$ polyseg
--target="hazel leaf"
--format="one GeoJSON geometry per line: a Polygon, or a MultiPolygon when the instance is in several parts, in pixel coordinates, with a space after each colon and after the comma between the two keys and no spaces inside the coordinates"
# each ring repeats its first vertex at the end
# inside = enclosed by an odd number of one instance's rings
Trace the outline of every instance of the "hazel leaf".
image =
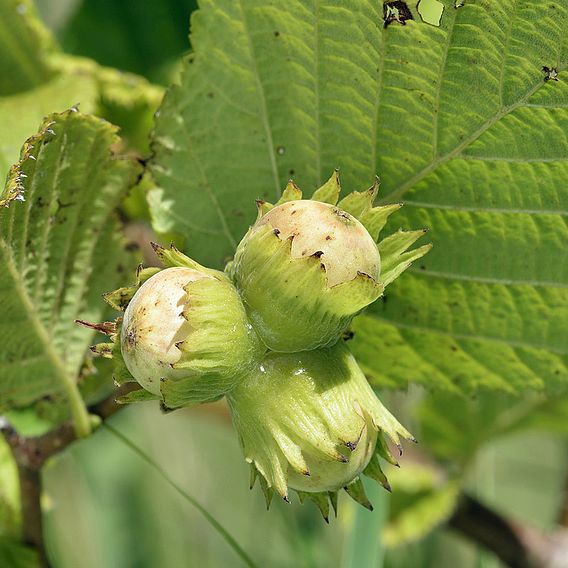
{"type": "Polygon", "coordinates": [[[122,280],[122,271],[128,261],[120,235],[114,211],[136,178],[139,168],[134,161],[113,156],[111,146],[117,142],[116,129],[103,120],[72,110],[49,116],[37,134],[30,138],[23,147],[20,161],[12,167],[0,200],[0,287],[4,291],[0,325],[9,326],[10,333],[3,334],[0,355],[0,412],[12,407],[25,406],[45,396],[71,394],[96,330],[74,325],[75,318],[101,321],[106,307],[101,301],[101,294],[122,280]],[[96,253],[104,249],[105,255],[96,253]]]}
{"type": "Polygon", "coordinates": [[[439,25],[424,23],[419,15],[389,13],[375,0],[291,2],[204,0],[192,19],[192,51],[178,84],[167,93],[157,120],[152,170],[159,187],[150,194],[155,227],[160,231],[175,230],[189,234],[187,249],[198,261],[221,267],[254,219],[253,200],[276,201],[290,176],[305,192],[322,186],[331,171],[341,166],[344,193],[365,188],[378,173],[382,180],[380,206],[403,202],[406,206],[389,220],[383,233],[428,226],[434,249],[387,289],[387,302],[377,302],[354,321],[352,347],[373,383],[398,387],[414,382],[436,389],[471,391],[488,388],[520,392],[568,382],[568,264],[566,255],[568,202],[568,141],[565,134],[568,123],[567,51],[568,3],[512,0],[488,8],[483,2],[467,2],[455,10],[453,0],[444,0],[439,25]]]}
{"type": "Polygon", "coordinates": [[[0,96],[9,95],[34,88],[46,82],[55,75],[55,71],[49,59],[52,54],[57,51],[56,45],[48,31],[42,25],[36,12],[34,4],[31,0],[0,0],[0,12],[2,23],[2,42],[10,47],[1,49],[2,57],[0,61],[0,75],[2,79],[0,86],[0,96]]]}

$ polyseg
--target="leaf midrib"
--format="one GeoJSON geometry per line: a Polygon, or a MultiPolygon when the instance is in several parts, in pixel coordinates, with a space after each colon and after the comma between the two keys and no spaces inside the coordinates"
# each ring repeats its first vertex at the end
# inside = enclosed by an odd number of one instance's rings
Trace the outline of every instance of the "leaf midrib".
{"type": "MultiPolygon", "coordinates": [[[[75,205],[77,210],[72,219],[72,223],[68,227],[67,233],[68,237],[65,243],[65,248],[61,264],[59,268],[57,280],[57,286],[53,301],[51,312],[51,326],[55,326],[63,298],[66,278],[69,268],[75,262],[75,257],[71,256],[73,238],[78,227],[83,206],[90,196],[92,200],[91,192],[92,186],[97,180],[96,175],[92,175],[92,169],[95,163],[93,155],[98,149],[97,145],[100,138],[104,137],[103,131],[97,131],[93,137],[86,162],[88,164],[85,177],[87,181],[80,194],[80,198],[75,205]]],[[[94,209],[90,214],[94,216],[94,209]]],[[[60,170],[58,166],[58,175],[60,170]]]]}
{"type": "Polygon", "coordinates": [[[63,362],[60,357],[55,351],[50,341],[47,331],[39,319],[37,313],[21,279],[19,276],[19,272],[15,264],[9,247],[3,238],[0,237],[0,245],[5,259],[5,263],[14,284],[14,288],[39,339],[46,354],[52,363],[56,371],[57,375],[63,386],[67,387],[72,380],[67,371],[63,362]]]}
{"type": "Polygon", "coordinates": [[[260,99],[260,106],[261,116],[266,138],[270,163],[275,185],[275,191],[276,199],[279,199],[281,191],[280,185],[278,168],[275,157],[273,136],[268,117],[268,111],[266,103],[266,99],[263,85],[260,79],[260,73],[258,68],[256,52],[255,52],[245,9],[243,5],[243,0],[238,0],[239,6],[241,12],[245,35],[248,45],[250,54],[253,73],[258,95],[260,99]]]}
{"type": "Polygon", "coordinates": [[[542,287],[564,288],[568,290],[568,283],[548,281],[530,280],[521,280],[498,278],[494,278],[453,273],[410,267],[406,272],[438,278],[467,281],[477,283],[482,283],[521,286],[542,287]]]}

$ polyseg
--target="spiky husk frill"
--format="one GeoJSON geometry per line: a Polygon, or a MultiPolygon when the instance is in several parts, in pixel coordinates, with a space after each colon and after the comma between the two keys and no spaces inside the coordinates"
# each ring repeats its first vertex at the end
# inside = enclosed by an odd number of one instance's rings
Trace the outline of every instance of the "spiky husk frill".
{"type": "MultiPolygon", "coordinates": [[[[327,183],[313,194],[312,200],[333,205],[359,221],[375,241],[380,255],[381,272],[379,278],[362,272],[357,272],[352,279],[329,286],[322,251],[316,251],[309,256],[294,257],[291,253],[295,235],[283,239],[277,227],[262,222],[263,217],[275,206],[259,201],[257,222],[238,245],[234,260],[226,268],[237,285],[252,324],[268,347],[275,351],[290,353],[334,345],[355,315],[382,295],[385,288],[417,259],[427,253],[432,245],[428,244],[412,250],[407,250],[425,231],[399,231],[379,242],[379,235],[389,216],[400,208],[400,204],[372,207],[378,191],[378,181],[365,192],[353,192],[338,202],[340,188],[338,175],[336,171],[327,183]]],[[[290,181],[277,205],[302,199],[302,191],[290,181]]]]}
{"type": "Polygon", "coordinates": [[[269,353],[250,376],[227,395],[233,419],[246,460],[253,470],[252,481],[259,477],[269,505],[274,491],[287,501],[291,488],[303,499],[315,501],[326,518],[329,507],[325,505],[330,497],[335,503],[337,491],[344,488],[350,496],[365,506],[369,506],[359,477],[363,472],[389,489],[388,482],[380,466],[379,457],[397,463],[385,440],[385,436],[401,449],[401,439],[415,440],[410,434],[379,401],[344,342],[340,342],[331,348],[295,354],[269,353]]]}
{"type": "MultiPolygon", "coordinates": [[[[234,286],[225,273],[205,268],[184,255],[173,246],[168,249],[155,245],[153,246],[166,268],[175,267],[186,267],[203,273],[206,277],[188,283],[184,287],[188,299],[181,308],[181,315],[188,323],[188,335],[174,345],[180,352],[179,359],[170,365],[172,371],[159,378],[159,395],[142,389],[133,391],[117,400],[124,403],[153,399],[159,399],[164,410],[172,410],[184,406],[217,400],[230,390],[249,373],[265,349],[247,319],[243,305],[234,286]]],[[[118,384],[137,380],[129,371],[120,348],[122,325],[122,317],[115,321],[95,327],[100,330],[106,329],[110,331],[110,343],[96,345],[92,349],[94,353],[115,359],[114,380],[118,384]]],[[[122,288],[105,295],[105,300],[117,310],[124,311],[136,293],[146,281],[159,272],[159,268],[139,268],[135,285],[122,288]]]]}

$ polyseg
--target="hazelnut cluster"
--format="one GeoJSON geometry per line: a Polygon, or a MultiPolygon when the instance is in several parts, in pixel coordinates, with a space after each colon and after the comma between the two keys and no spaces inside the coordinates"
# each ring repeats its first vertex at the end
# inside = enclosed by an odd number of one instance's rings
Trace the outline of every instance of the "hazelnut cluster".
{"type": "Polygon", "coordinates": [[[111,342],[94,346],[94,352],[116,359],[115,381],[137,381],[142,388],[129,394],[122,402],[158,399],[166,410],[215,400],[226,396],[246,460],[251,466],[253,483],[258,477],[268,503],[275,492],[288,501],[290,488],[303,500],[313,500],[327,520],[330,504],[336,509],[338,490],[343,489],[362,505],[371,508],[359,476],[363,473],[390,489],[378,458],[397,464],[386,440],[401,448],[401,439],[414,439],[380,402],[342,338],[354,316],[382,295],[386,287],[417,259],[427,253],[431,245],[408,249],[425,231],[399,231],[379,241],[379,234],[399,204],[373,207],[379,182],[365,192],[353,192],[339,201],[340,189],[338,173],[306,200],[297,186],[290,181],[276,205],[258,201],[258,218],[238,246],[234,258],[222,272],[203,267],[173,247],[154,246],[165,267],[138,270],[136,285],[106,294],[106,301],[125,314],[111,328],[111,342]]]}

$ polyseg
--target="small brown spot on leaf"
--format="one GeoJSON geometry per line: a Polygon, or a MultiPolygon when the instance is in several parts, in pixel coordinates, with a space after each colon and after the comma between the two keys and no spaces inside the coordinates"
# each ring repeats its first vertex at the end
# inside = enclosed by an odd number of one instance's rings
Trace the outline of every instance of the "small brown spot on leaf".
{"type": "Polygon", "coordinates": [[[343,341],[349,341],[353,339],[355,335],[355,333],[353,330],[349,329],[347,329],[347,330],[343,332],[342,337],[343,341]]]}

